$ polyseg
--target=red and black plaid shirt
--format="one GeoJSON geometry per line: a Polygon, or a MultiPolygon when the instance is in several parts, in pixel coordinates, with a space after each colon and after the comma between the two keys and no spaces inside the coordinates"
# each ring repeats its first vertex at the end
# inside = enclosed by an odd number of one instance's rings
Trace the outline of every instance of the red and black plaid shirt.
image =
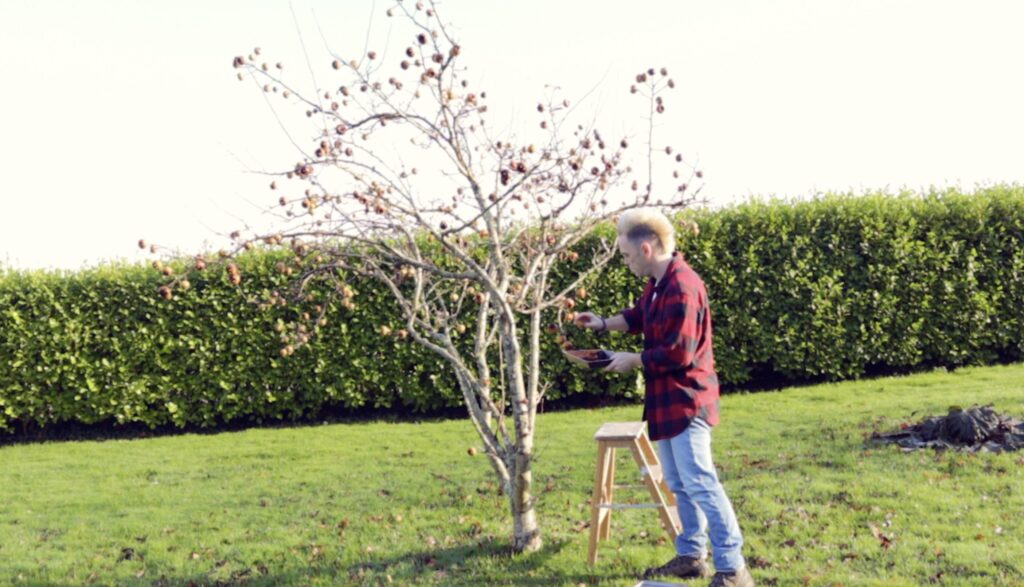
{"type": "Polygon", "coordinates": [[[646,386],[644,413],[643,418],[648,424],[649,437],[653,440],[670,438],[685,430],[694,417],[699,417],[714,427],[719,421],[719,383],[714,369],[711,316],[705,285],[700,277],[683,259],[681,254],[676,252],[663,277],[657,282],[652,278],[634,307],[621,312],[632,334],[644,334],[644,350],[641,355],[646,386]]]}

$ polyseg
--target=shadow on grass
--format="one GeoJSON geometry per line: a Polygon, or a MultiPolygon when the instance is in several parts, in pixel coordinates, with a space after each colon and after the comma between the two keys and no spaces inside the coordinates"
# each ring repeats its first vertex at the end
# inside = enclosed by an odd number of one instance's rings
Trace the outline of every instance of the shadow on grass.
{"type": "Polygon", "coordinates": [[[590,572],[564,572],[547,565],[551,558],[560,552],[570,543],[567,539],[547,540],[539,552],[514,555],[508,543],[489,540],[445,548],[412,551],[384,558],[379,558],[348,567],[349,579],[358,584],[375,584],[376,579],[389,577],[397,583],[430,583],[448,585],[506,584],[511,585],[542,586],[585,583],[589,585],[601,583],[620,585],[637,580],[634,574],[620,569],[603,571],[599,574],[590,572]]]}
{"type": "MultiPolygon", "coordinates": [[[[171,423],[153,427],[137,422],[119,424],[111,420],[88,424],[72,421],[53,423],[44,426],[24,421],[12,423],[13,430],[0,431],[0,446],[46,443],[53,442],[131,440],[189,435],[215,435],[227,432],[237,432],[254,429],[295,429],[316,427],[327,424],[370,425],[386,422],[393,423],[426,423],[468,419],[464,407],[444,408],[418,413],[390,412],[369,408],[348,409],[335,407],[327,408],[316,414],[273,420],[241,418],[228,422],[219,422],[209,425],[190,424],[180,427],[171,423]]],[[[563,400],[553,409],[549,404],[546,411],[565,411],[581,408],[597,408],[628,405],[638,405],[635,399],[602,397],[594,395],[563,400]]],[[[540,412],[545,411],[543,404],[540,412]]]]}
{"type": "MultiPolygon", "coordinates": [[[[344,564],[336,560],[321,560],[318,564],[297,568],[268,568],[264,566],[242,569],[225,578],[216,578],[207,573],[169,576],[154,569],[143,577],[117,580],[115,584],[136,587],[186,587],[201,586],[232,587],[236,586],[261,587],[316,584],[373,586],[384,585],[452,585],[469,586],[492,585],[540,586],[563,585],[632,585],[639,580],[635,572],[621,568],[598,567],[595,572],[586,571],[582,563],[566,571],[556,568],[548,562],[571,542],[564,539],[549,539],[539,552],[514,555],[508,542],[486,537],[476,542],[441,548],[424,548],[397,554],[383,555],[354,564],[344,564]]],[[[15,584],[29,587],[70,587],[72,583],[28,578],[15,584]]],[[[75,584],[94,585],[112,585],[111,577],[101,576],[75,584]]]]}

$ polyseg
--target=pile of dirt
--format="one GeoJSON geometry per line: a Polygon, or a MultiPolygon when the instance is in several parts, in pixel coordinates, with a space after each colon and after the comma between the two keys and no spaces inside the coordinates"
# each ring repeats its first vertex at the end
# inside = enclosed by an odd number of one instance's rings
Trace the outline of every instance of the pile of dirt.
{"type": "Polygon", "coordinates": [[[992,452],[1013,451],[1024,448],[1024,422],[998,413],[990,406],[974,406],[965,410],[958,407],[952,407],[946,416],[926,418],[918,424],[906,427],[896,432],[872,434],[872,440],[880,442],[897,443],[906,450],[915,450],[923,448],[952,449],[970,452],[992,452]]]}

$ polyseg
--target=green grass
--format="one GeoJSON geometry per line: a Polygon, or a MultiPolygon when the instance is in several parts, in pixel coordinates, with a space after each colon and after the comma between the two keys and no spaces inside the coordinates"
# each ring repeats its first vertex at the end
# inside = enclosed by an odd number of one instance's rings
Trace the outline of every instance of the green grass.
{"type": "MultiPolygon", "coordinates": [[[[596,446],[591,437],[602,422],[639,419],[639,406],[545,414],[539,422],[536,478],[545,543],[542,553],[509,557],[507,507],[482,456],[468,456],[467,448],[478,444],[467,421],[346,424],[122,441],[54,443],[0,447],[0,584],[59,585],[174,585],[232,583],[262,585],[412,584],[633,585],[638,572],[671,556],[652,510],[616,511],[610,541],[602,544],[597,567],[585,565],[596,446]]],[[[865,435],[945,410],[951,404],[993,403],[1000,411],[1024,417],[1024,364],[834,384],[723,398],[723,423],[716,429],[713,446],[720,473],[737,510],[747,543],[744,549],[759,585],[1024,585],[1024,454],[903,453],[895,446],[867,446],[865,435]],[[871,526],[892,542],[885,549],[871,526]]],[[[620,455],[619,482],[631,482],[633,467],[620,455]]]]}

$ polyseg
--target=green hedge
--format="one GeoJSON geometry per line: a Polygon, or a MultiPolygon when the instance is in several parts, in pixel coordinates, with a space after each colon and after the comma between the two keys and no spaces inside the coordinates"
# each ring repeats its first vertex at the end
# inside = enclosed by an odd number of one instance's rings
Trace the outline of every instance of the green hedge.
{"type": "MultiPolygon", "coordinates": [[[[373,409],[418,412],[460,405],[461,397],[443,361],[409,341],[379,335],[380,325],[400,325],[394,306],[375,284],[352,280],[357,308],[328,307],[327,322],[308,345],[283,359],[276,322],[290,322],[309,307],[274,307],[263,311],[253,301],[286,284],[275,266],[287,253],[263,250],[239,259],[245,278],[241,287],[231,287],[222,269],[191,274],[192,289],[164,302],[155,293],[165,279],[148,266],[108,266],[71,273],[0,271],[0,430],[29,422],[42,426],[63,421],[191,425],[208,426],[240,419],[262,421],[311,417],[325,409],[373,409]]],[[[859,377],[875,370],[990,363],[1024,357],[1024,187],[996,185],[967,195],[951,191],[916,194],[831,195],[803,202],[755,201],[723,210],[691,212],[701,229],[699,237],[680,231],[680,247],[707,283],[714,317],[716,359],[722,382],[735,387],[769,377],[781,382],[859,377]]],[[[546,338],[544,379],[552,383],[549,402],[581,394],[621,396],[637,393],[634,378],[572,370],[546,338]]],[[[580,307],[607,314],[627,306],[643,285],[617,261],[590,285],[580,307]]],[[[604,341],[589,334],[576,336],[577,346],[635,347],[638,341],[617,334],[604,341]]],[[[580,246],[580,260],[557,267],[557,279],[566,280],[587,263],[596,238],[580,246]]],[[[317,285],[312,295],[322,296],[327,285],[317,285]]]]}
{"type": "Polygon", "coordinates": [[[929,366],[955,366],[1021,359],[1024,352],[1024,190],[1020,186],[997,186],[966,195],[951,191],[921,195],[830,196],[794,205],[755,202],[700,217],[702,233],[683,248],[707,282],[716,318],[716,360],[725,381],[747,383],[757,373],[773,373],[787,380],[855,378],[869,371],[929,366]]]}

